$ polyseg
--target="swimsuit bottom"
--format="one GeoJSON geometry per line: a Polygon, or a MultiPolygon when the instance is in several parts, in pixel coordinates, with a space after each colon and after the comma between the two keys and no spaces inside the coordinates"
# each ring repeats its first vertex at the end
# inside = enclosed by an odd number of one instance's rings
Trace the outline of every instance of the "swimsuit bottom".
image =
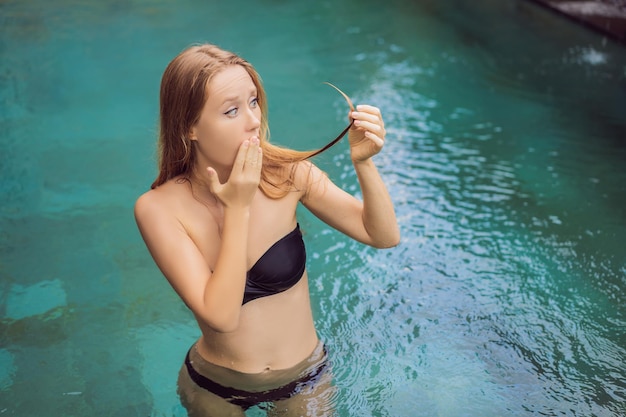
{"type": "Polygon", "coordinates": [[[241,407],[245,410],[261,403],[274,402],[287,399],[306,389],[314,386],[330,368],[326,347],[320,342],[310,357],[288,370],[269,371],[264,374],[276,373],[282,376],[295,369],[296,378],[288,382],[272,388],[255,391],[226,386],[200,373],[194,368],[193,363],[200,362],[201,368],[206,369],[216,369],[221,373],[226,372],[245,377],[249,375],[253,379],[262,374],[245,374],[212,364],[205,360],[196,352],[195,345],[190,349],[186,356],[184,365],[191,380],[200,387],[224,399],[230,403],[241,407]]]}

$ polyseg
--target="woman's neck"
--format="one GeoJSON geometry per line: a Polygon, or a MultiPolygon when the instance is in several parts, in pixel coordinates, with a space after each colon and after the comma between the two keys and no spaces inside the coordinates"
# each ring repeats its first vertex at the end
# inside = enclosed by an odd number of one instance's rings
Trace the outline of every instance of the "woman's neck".
{"type": "MultiPolygon", "coordinates": [[[[217,206],[220,202],[211,191],[209,184],[208,175],[205,169],[199,169],[196,167],[185,177],[191,188],[192,196],[206,205],[217,206]]],[[[222,180],[218,172],[218,176],[220,179],[220,183],[222,180]]]]}

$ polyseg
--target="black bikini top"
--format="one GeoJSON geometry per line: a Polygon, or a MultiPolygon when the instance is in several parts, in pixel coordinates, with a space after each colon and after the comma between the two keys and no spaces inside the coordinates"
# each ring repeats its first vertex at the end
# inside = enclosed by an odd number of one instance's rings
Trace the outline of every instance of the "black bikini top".
{"type": "Polygon", "coordinates": [[[287,290],[296,284],[302,277],[305,269],[306,257],[306,251],[298,223],[294,230],[276,242],[261,256],[247,273],[243,304],[259,298],[276,294],[287,290]]]}

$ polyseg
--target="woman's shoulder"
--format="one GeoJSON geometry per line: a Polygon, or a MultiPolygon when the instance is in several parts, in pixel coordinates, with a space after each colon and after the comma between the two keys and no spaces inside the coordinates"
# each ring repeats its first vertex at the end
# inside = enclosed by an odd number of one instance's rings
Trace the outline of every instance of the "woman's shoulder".
{"type": "Polygon", "coordinates": [[[144,216],[155,212],[164,213],[175,210],[176,206],[180,205],[185,196],[184,187],[181,187],[181,179],[170,179],[165,183],[147,191],[138,197],[135,203],[135,216],[144,216]]]}
{"type": "Polygon", "coordinates": [[[313,185],[317,184],[327,179],[325,172],[323,171],[312,162],[308,160],[305,160],[294,163],[292,167],[293,177],[293,181],[297,188],[305,192],[313,185]]]}
{"type": "Polygon", "coordinates": [[[301,160],[303,161],[298,161],[291,164],[291,171],[293,174],[294,179],[297,183],[302,184],[308,182],[312,176],[316,176],[324,173],[311,161],[309,160],[301,160]]]}

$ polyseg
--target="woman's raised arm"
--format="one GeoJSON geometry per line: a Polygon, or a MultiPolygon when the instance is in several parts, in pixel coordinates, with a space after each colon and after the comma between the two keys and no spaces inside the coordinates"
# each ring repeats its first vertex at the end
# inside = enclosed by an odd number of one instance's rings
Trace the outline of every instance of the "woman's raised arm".
{"type": "Polygon", "coordinates": [[[384,123],[379,108],[360,104],[349,116],[355,121],[349,132],[350,151],[351,157],[361,189],[363,200],[360,201],[332,183],[324,173],[311,164],[307,170],[306,177],[307,188],[301,200],[308,209],[326,223],[360,242],[379,248],[393,247],[399,243],[400,235],[392,201],[385,185],[372,159],[383,148],[385,137],[384,123]]]}

